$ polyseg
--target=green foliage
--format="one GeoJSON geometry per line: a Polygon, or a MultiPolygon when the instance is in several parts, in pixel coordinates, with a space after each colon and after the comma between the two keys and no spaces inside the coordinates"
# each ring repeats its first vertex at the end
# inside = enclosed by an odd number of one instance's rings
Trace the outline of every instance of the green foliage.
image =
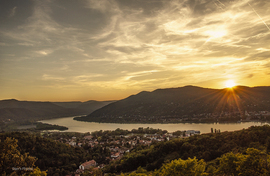
{"type": "Polygon", "coordinates": [[[19,150],[18,149],[17,140],[13,138],[8,137],[2,142],[1,143],[0,148],[1,152],[0,157],[1,158],[0,171],[2,173],[14,175],[20,174],[19,175],[25,174],[30,176],[35,175],[45,176],[47,175],[45,171],[40,171],[39,167],[34,168],[34,163],[36,162],[37,158],[28,155],[28,153],[21,154],[19,150]]]}
{"type": "Polygon", "coordinates": [[[268,136],[266,140],[266,152],[269,153],[270,153],[270,136],[268,136]]]}
{"type": "Polygon", "coordinates": [[[183,132],[178,130],[178,131],[173,132],[173,135],[180,136],[184,133],[183,132]]]}
{"type": "Polygon", "coordinates": [[[159,170],[157,175],[168,176],[202,176],[206,175],[205,170],[206,163],[202,160],[199,160],[195,158],[191,159],[191,158],[186,159],[188,160],[177,159],[179,160],[174,160],[167,164],[163,165],[161,169],[159,170]]]}
{"type": "Polygon", "coordinates": [[[63,126],[55,125],[48,124],[42,123],[37,123],[35,131],[36,130],[60,130],[61,131],[68,130],[68,128],[63,126]]]}
{"type": "Polygon", "coordinates": [[[244,176],[255,175],[268,175],[269,173],[266,169],[266,163],[264,158],[268,156],[258,150],[253,148],[249,148],[248,150],[247,148],[246,154],[241,161],[240,165],[239,165],[238,169],[240,172],[239,176],[240,175],[244,176]]]}
{"type": "MultiPolygon", "coordinates": [[[[91,160],[94,153],[94,150],[100,153],[100,149],[93,149],[85,150],[79,147],[72,147],[66,144],[61,143],[56,141],[39,136],[34,135],[29,133],[24,133],[15,132],[11,133],[4,133],[0,134],[0,138],[3,142],[6,138],[8,139],[11,137],[16,139],[18,142],[18,148],[17,152],[22,153],[22,156],[29,154],[39,159],[35,159],[33,163],[37,166],[42,170],[48,170],[48,175],[52,175],[56,173],[60,175],[69,174],[67,173],[72,172],[77,169],[79,165],[87,160],[91,160]]],[[[16,167],[18,166],[11,165],[11,167],[16,167]]],[[[28,159],[24,160],[28,162],[28,159]]],[[[30,167],[29,165],[26,166],[30,167]]]]}
{"type": "Polygon", "coordinates": [[[46,171],[42,171],[37,167],[33,170],[34,171],[26,175],[27,176],[47,176],[47,175],[46,171]]]}
{"type": "Polygon", "coordinates": [[[103,130],[91,132],[91,136],[92,135],[96,137],[101,136],[115,136],[131,134],[131,133],[136,134],[155,134],[155,133],[159,134],[163,134],[167,133],[167,130],[155,129],[147,127],[147,128],[140,127],[137,129],[132,129],[131,131],[127,130],[125,130],[118,128],[116,130],[110,131],[112,130],[107,130],[103,131],[103,130]]]}
{"type": "Polygon", "coordinates": [[[219,159],[220,163],[218,168],[216,172],[218,174],[228,175],[232,175],[237,176],[237,175],[246,176],[254,175],[259,176],[267,175],[270,173],[269,172],[266,167],[266,157],[269,158],[269,154],[268,156],[260,151],[256,149],[252,148],[248,148],[245,155],[240,153],[235,154],[231,152],[224,155],[219,159]]]}
{"type": "MultiPolygon", "coordinates": [[[[121,176],[146,176],[150,175],[155,176],[214,176],[218,175],[227,176],[252,176],[250,175],[259,176],[266,176],[270,174],[266,166],[266,162],[264,156],[267,156],[259,150],[252,148],[248,148],[244,154],[240,153],[235,154],[231,152],[225,154],[221,157],[216,160],[217,161],[216,166],[213,162],[207,166],[204,160],[199,160],[194,157],[193,159],[189,158],[187,160],[177,159],[163,165],[160,169],[153,171],[147,171],[140,166],[137,170],[131,173],[121,174],[121,176]],[[212,165],[213,163],[217,168],[217,169],[212,165]]],[[[268,154],[268,161],[270,157],[268,154]]]]}
{"type": "MultiPolygon", "coordinates": [[[[130,152],[130,153],[125,155],[121,160],[113,163],[113,167],[109,166],[104,169],[105,172],[119,173],[120,172],[128,172],[136,170],[139,166],[144,167],[149,171],[152,171],[161,167],[164,162],[170,162],[170,160],[181,158],[182,159],[186,159],[195,157],[199,159],[203,159],[207,162],[212,161],[218,158],[227,153],[231,152],[238,153],[242,153],[246,151],[246,149],[250,147],[249,144],[256,145],[256,149],[265,149],[266,145],[266,140],[268,136],[270,136],[270,125],[265,125],[263,126],[252,127],[240,131],[230,132],[217,133],[213,133],[198,135],[183,139],[176,139],[165,142],[157,143],[148,148],[143,149],[130,152]]],[[[230,158],[228,156],[227,160],[231,160],[236,162],[238,158],[230,158]]],[[[208,170],[214,170],[214,166],[208,170]]]]}
{"type": "Polygon", "coordinates": [[[219,160],[220,164],[219,165],[219,169],[218,167],[217,173],[224,174],[233,175],[237,175],[239,174],[239,170],[238,168],[241,162],[244,158],[244,156],[243,155],[238,153],[239,154],[235,154],[231,152],[222,156],[219,160]]]}

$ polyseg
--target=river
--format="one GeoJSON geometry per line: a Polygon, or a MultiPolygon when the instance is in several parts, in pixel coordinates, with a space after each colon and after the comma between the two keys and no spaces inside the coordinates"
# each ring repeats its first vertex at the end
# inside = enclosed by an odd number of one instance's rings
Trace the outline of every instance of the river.
{"type": "Polygon", "coordinates": [[[240,130],[244,128],[247,128],[251,126],[261,126],[269,123],[253,122],[230,123],[189,123],[167,124],[130,124],[108,123],[85,122],[73,120],[74,117],[66,117],[64,118],[60,118],[45,120],[39,121],[45,123],[58,125],[68,127],[68,130],[64,131],[66,132],[79,132],[81,133],[97,131],[102,130],[114,130],[118,128],[128,130],[137,129],[140,127],[146,128],[147,127],[158,129],[166,130],[169,132],[173,132],[179,130],[183,131],[184,130],[197,130],[201,132],[202,133],[209,133],[211,132],[211,128],[219,130],[222,132],[227,131],[233,131],[240,130]]]}

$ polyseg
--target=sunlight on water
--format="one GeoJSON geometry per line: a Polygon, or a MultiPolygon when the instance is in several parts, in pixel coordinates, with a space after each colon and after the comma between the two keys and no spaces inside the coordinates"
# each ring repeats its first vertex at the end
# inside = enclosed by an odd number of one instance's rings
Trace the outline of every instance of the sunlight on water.
{"type": "Polygon", "coordinates": [[[46,120],[42,120],[41,122],[45,123],[54,124],[67,127],[70,128],[65,132],[81,132],[81,133],[97,131],[102,130],[114,130],[118,128],[123,129],[131,130],[132,129],[136,129],[140,127],[144,127],[144,128],[148,127],[152,128],[157,129],[167,130],[169,132],[173,132],[179,130],[183,131],[184,130],[198,130],[202,133],[209,133],[211,132],[211,128],[216,129],[220,129],[221,132],[227,131],[231,131],[240,130],[244,128],[247,128],[251,126],[261,126],[266,124],[268,123],[254,122],[231,123],[224,123],[220,124],[212,123],[193,123],[165,124],[130,124],[108,123],[102,123],[88,122],[84,122],[73,120],[74,117],[67,117],[65,118],[61,118],[46,120]]]}

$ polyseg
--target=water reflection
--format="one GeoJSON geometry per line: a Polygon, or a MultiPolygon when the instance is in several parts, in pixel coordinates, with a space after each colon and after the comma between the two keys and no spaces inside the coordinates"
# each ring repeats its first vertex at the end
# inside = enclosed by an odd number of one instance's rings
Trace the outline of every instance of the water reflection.
{"type": "Polygon", "coordinates": [[[202,133],[209,133],[211,132],[211,128],[216,129],[220,129],[221,132],[227,131],[231,131],[240,130],[244,128],[247,128],[251,126],[261,126],[269,123],[253,122],[230,123],[212,123],[208,124],[204,123],[193,123],[165,124],[130,124],[108,123],[102,123],[88,122],[84,122],[73,120],[74,117],[67,117],[65,118],[61,118],[46,120],[42,120],[41,122],[50,124],[54,124],[67,127],[69,128],[66,132],[83,132],[81,133],[103,130],[114,130],[118,128],[130,130],[139,128],[140,127],[144,127],[144,128],[148,127],[156,129],[160,129],[170,131],[168,132],[173,132],[179,130],[183,131],[184,130],[198,130],[202,133]]]}

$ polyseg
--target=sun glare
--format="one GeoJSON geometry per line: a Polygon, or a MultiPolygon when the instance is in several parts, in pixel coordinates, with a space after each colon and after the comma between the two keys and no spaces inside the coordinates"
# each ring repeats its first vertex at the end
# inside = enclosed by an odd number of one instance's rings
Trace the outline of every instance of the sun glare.
{"type": "Polygon", "coordinates": [[[227,80],[225,84],[225,85],[227,88],[231,88],[237,85],[235,83],[233,80],[227,80]]]}
{"type": "Polygon", "coordinates": [[[227,31],[225,30],[208,30],[210,31],[206,31],[206,34],[212,38],[220,38],[226,35],[227,33],[227,31]]]}

